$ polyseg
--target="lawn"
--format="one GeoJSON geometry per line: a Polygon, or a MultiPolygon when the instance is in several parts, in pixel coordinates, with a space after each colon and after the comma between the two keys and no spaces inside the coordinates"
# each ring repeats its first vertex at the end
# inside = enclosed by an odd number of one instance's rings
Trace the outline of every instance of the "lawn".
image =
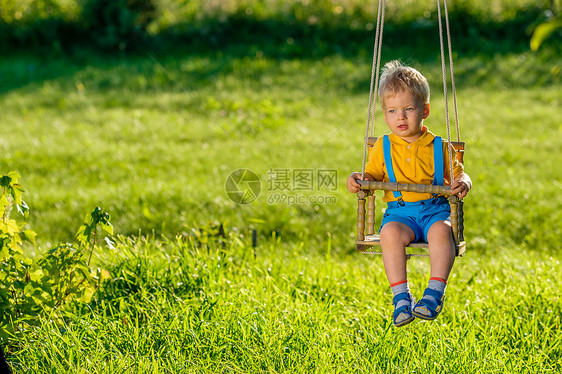
{"type": "MultiPolygon", "coordinates": [[[[20,372],[126,373],[295,372],[343,373],[446,372],[557,373],[561,367],[562,336],[561,332],[560,257],[530,250],[471,252],[457,262],[449,283],[445,310],[435,322],[415,322],[403,328],[395,328],[390,324],[391,300],[380,258],[356,254],[336,254],[330,247],[310,248],[308,241],[290,243],[274,238],[254,249],[244,236],[234,234],[222,239],[198,240],[194,237],[180,237],[166,242],[132,238],[122,239],[114,252],[101,254],[100,259],[112,275],[89,305],[77,304],[57,319],[45,316],[34,327],[26,326],[26,334],[15,342],[18,348],[9,359],[20,372]]],[[[413,291],[419,296],[427,280],[427,259],[413,259],[409,264],[413,291]]]]}
{"type": "MultiPolygon", "coordinates": [[[[71,239],[86,212],[100,205],[112,214],[117,233],[128,235],[142,233],[172,235],[214,221],[243,230],[256,229],[266,237],[272,232],[292,238],[304,235],[324,242],[327,231],[331,233],[338,249],[348,249],[353,232],[354,198],[345,191],[344,181],[351,171],[361,170],[370,70],[370,57],[343,58],[336,55],[312,60],[220,55],[213,53],[193,56],[149,56],[136,58],[75,60],[16,57],[1,61],[5,90],[1,98],[3,134],[1,168],[20,172],[32,213],[29,220],[44,247],[71,239]],[[253,204],[237,205],[224,193],[227,175],[240,168],[252,169],[261,179],[261,193],[253,204]],[[292,185],[299,169],[337,173],[337,184],[326,186],[292,185]],[[278,196],[314,195],[325,198],[329,204],[282,204],[278,196]],[[282,172],[290,181],[288,188],[278,188],[282,172]]],[[[466,169],[476,185],[467,202],[468,236],[486,244],[481,247],[528,244],[531,249],[549,249],[560,235],[558,208],[560,180],[553,172],[560,163],[560,125],[553,117],[560,105],[559,70],[548,62],[557,60],[552,49],[536,55],[529,52],[486,58],[468,57],[457,62],[457,80],[462,140],[467,142],[466,169]]],[[[432,112],[426,123],[433,131],[446,136],[438,60],[394,50],[387,59],[399,57],[426,72],[432,85],[432,112]]],[[[375,134],[387,131],[380,115],[375,121],[375,134]]]]}

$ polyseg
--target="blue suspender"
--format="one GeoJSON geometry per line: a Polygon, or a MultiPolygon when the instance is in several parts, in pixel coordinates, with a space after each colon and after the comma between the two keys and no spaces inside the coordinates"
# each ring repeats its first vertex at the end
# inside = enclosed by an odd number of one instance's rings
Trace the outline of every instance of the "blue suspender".
{"type": "Polygon", "coordinates": [[[443,154],[442,137],[436,136],[433,141],[434,155],[434,176],[433,185],[437,185],[442,186],[444,185],[444,163],[443,154]]]}
{"type": "MultiPolygon", "coordinates": [[[[383,135],[383,146],[384,158],[386,167],[390,182],[396,183],[395,175],[392,164],[391,151],[391,144],[388,135],[383,135]]],[[[403,194],[399,191],[393,191],[393,196],[396,198],[401,198],[403,194]]]]}
{"type": "MultiPolygon", "coordinates": [[[[434,176],[433,185],[444,185],[444,159],[443,154],[442,137],[436,136],[433,141],[434,155],[434,176]]],[[[390,183],[397,183],[393,167],[391,153],[391,144],[388,135],[383,135],[383,145],[384,159],[390,183]]],[[[393,191],[393,196],[398,199],[402,197],[402,193],[399,191],[393,191]]]]}

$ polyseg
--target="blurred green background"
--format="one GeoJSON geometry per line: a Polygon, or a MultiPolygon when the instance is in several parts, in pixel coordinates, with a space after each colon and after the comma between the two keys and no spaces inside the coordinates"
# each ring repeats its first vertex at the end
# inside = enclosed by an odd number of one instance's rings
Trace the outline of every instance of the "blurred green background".
{"type": "MultiPolygon", "coordinates": [[[[112,215],[117,249],[108,248],[103,240],[92,261],[110,274],[88,305],[77,301],[60,310],[62,318],[49,314],[19,323],[19,334],[6,345],[10,364],[24,372],[200,372],[454,372],[559,373],[561,368],[560,277],[562,127],[560,105],[562,100],[560,0],[448,0],[462,140],[466,142],[465,167],[475,186],[465,200],[467,254],[456,263],[447,295],[447,309],[436,323],[415,323],[404,329],[390,328],[391,299],[380,258],[355,254],[356,198],[344,188],[348,174],[361,169],[377,8],[376,0],[193,0],[62,0],[56,1],[0,0],[0,172],[19,171],[30,211],[28,224],[37,234],[38,245],[25,247],[39,255],[63,241],[72,242],[85,214],[100,206],[112,215]],[[227,195],[226,178],[237,169],[251,169],[262,179],[259,198],[248,204],[238,204],[227,195]],[[336,172],[337,184],[300,191],[291,184],[298,170],[336,172]],[[541,24],[543,45],[531,51],[530,39],[541,24]],[[277,189],[275,176],[289,172],[289,189],[277,189]],[[301,195],[316,201],[288,203],[301,195]],[[258,231],[257,246],[252,244],[252,229],[258,231]]],[[[425,122],[435,133],[446,136],[436,0],[388,0],[381,62],[398,58],[424,72],[431,85],[431,114],[425,122]]],[[[427,260],[409,260],[409,279],[416,293],[427,283],[427,260]]],[[[377,111],[375,135],[389,131],[377,111]]],[[[378,223],[383,204],[377,202],[378,223]]]]}
{"type": "MultiPolygon", "coordinates": [[[[266,238],[273,232],[292,238],[312,238],[317,244],[331,235],[336,248],[353,248],[355,200],[343,186],[349,172],[360,169],[371,65],[377,2],[362,0],[214,0],[173,1],[167,0],[68,0],[28,1],[0,0],[0,91],[2,172],[19,171],[31,211],[29,222],[45,246],[72,238],[84,215],[98,205],[112,214],[117,234],[155,233],[171,236],[203,226],[221,224],[245,234],[256,228],[266,238]],[[311,191],[337,199],[333,204],[271,204],[272,191],[267,191],[271,171],[300,169],[335,169],[339,179],[336,191],[311,191]],[[224,183],[229,174],[239,168],[250,168],[262,178],[262,193],[254,203],[240,206],[227,197],[224,183]]],[[[467,237],[473,237],[472,249],[524,243],[530,247],[548,247],[561,233],[557,223],[559,176],[548,174],[559,165],[560,127],[560,31],[553,32],[535,53],[528,47],[534,28],[559,16],[559,0],[460,0],[448,1],[461,117],[461,135],[467,143],[467,170],[477,186],[467,201],[467,237]],[[544,216],[552,217],[552,223],[538,224],[544,216]]],[[[426,73],[432,88],[432,114],[428,126],[445,136],[436,1],[387,1],[382,61],[399,58],[426,73]]],[[[375,132],[387,131],[380,117],[375,132]]]]}
{"type": "MultiPolygon", "coordinates": [[[[207,48],[231,48],[238,43],[243,43],[248,50],[250,45],[257,45],[269,52],[285,55],[316,55],[330,53],[356,54],[359,46],[369,46],[376,21],[378,1],[355,0],[143,0],[1,0],[0,5],[0,48],[5,51],[37,49],[69,51],[86,46],[122,51],[148,47],[175,49],[186,45],[207,48]]],[[[558,0],[458,0],[448,2],[450,19],[457,49],[464,52],[506,51],[526,44],[531,31],[537,25],[552,18],[559,12],[558,0]]],[[[416,38],[433,36],[436,22],[436,1],[395,0],[386,2],[386,37],[389,44],[402,38],[414,28],[416,38]]]]}

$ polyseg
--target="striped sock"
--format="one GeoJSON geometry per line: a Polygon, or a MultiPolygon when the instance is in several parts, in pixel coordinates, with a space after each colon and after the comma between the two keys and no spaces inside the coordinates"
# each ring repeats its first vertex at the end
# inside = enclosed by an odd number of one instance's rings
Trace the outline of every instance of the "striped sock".
{"type": "MultiPolygon", "coordinates": [[[[405,280],[390,284],[390,286],[394,297],[395,296],[405,292],[410,293],[410,292],[407,280],[405,280]]],[[[408,300],[399,300],[395,306],[395,310],[396,309],[404,305],[409,305],[409,304],[408,300]]]]}
{"type": "MultiPolygon", "coordinates": [[[[434,290],[438,292],[442,295],[445,293],[447,282],[446,280],[438,277],[431,277],[428,283],[428,287],[426,288],[434,290]]],[[[437,303],[437,301],[433,296],[429,295],[424,295],[422,299],[430,300],[431,301],[435,303],[437,303]]]]}

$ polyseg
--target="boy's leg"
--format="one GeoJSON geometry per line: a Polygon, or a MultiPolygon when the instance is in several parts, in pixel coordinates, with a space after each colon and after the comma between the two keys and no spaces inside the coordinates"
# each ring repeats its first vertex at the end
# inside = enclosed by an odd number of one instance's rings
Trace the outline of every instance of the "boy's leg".
{"type": "Polygon", "coordinates": [[[403,223],[397,222],[387,222],[381,229],[380,236],[381,246],[383,254],[383,262],[387,278],[390,284],[402,281],[407,278],[406,265],[406,255],[405,248],[409,243],[415,239],[415,235],[412,229],[403,223]]]}
{"type": "Polygon", "coordinates": [[[435,319],[441,311],[446,284],[448,278],[455,260],[455,250],[451,227],[449,221],[437,221],[429,229],[427,236],[429,246],[430,262],[430,280],[422,298],[416,305],[413,312],[415,316],[425,319],[435,319]]]}
{"type": "Polygon", "coordinates": [[[398,327],[410,323],[414,318],[411,311],[412,303],[413,298],[410,293],[407,281],[406,260],[405,248],[409,243],[415,239],[415,235],[411,228],[404,224],[397,222],[388,222],[382,228],[380,234],[381,246],[383,254],[383,261],[387,278],[390,284],[394,296],[393,301],[395,309],[393,315],[393,324],[398,327]]]}
{"type": "Polygon", "coordinates": [[[453,266],[455,259],[455,247],[450,222],[446,221],[437,221],[430,228],[427,235],[427,239],[429,246],[430,264],[431,268],[430,273],[430,277],[435,277],[447,280],[453,266]]]}

